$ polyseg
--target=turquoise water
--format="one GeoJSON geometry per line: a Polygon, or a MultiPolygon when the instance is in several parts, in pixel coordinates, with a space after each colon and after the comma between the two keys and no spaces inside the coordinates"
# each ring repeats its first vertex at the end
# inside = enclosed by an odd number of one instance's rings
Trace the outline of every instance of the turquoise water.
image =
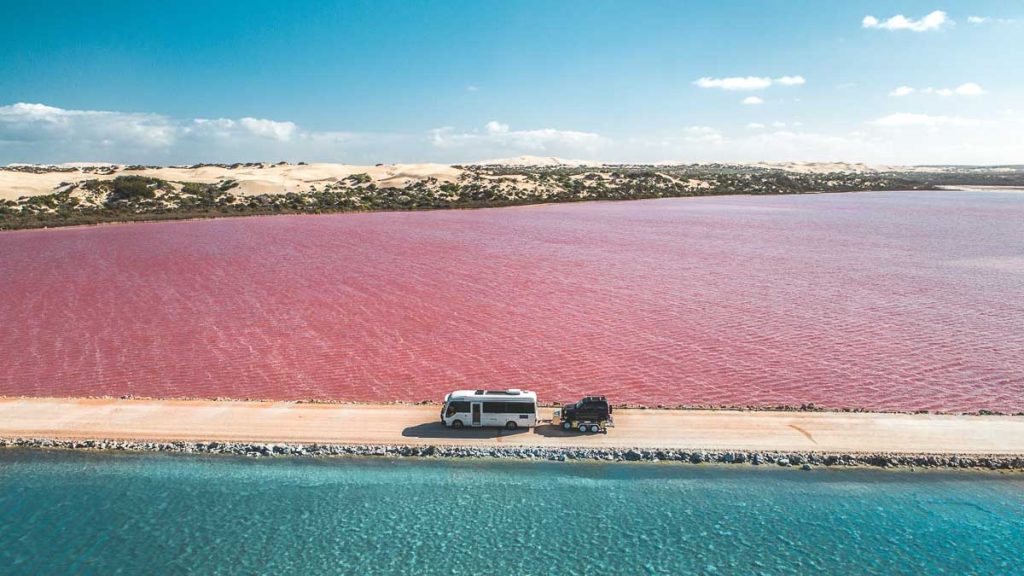
{"type": "Polygon", "coordinates": [[[0,574],[126,573],[130,574],[203,573],[496,574],[791,573],[1024,573],[1024,477],[1013,475],[816,470],[809,472],[772,468],[361,459],[252,461],[234,458],[0,451],[0,574]]]}

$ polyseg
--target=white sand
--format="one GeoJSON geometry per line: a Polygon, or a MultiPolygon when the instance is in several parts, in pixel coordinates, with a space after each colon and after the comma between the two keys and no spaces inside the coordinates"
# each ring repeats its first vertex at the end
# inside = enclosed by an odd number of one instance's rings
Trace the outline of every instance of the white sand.
{"type": "Polygon", "coordinates": [[[233,169],[216,167],[186,168],[163,168],[125,171],[123,166],[118,166],[115,174],[105,175],[79,170],[72,172],[51,172],[39,174],[0,170],[0,199],[16,199],[22,196],[32,196],[52,193],[60,184],[95,179],[110,179],[122,175],[135,175],[158,178],[174,182],[217,183],[228,180],[235,180],[240,184],[232,193],[244,195],[273,194],[308,190],[312,186],[336,182],[354,174],[366,173],[378,187],[404,187],[421,180],[435,178],[440,182],[456,182],[463,171],[448,165],[423,163],[425,164],[393,164],[378,166],[361,166],[338,164],[321,164],[244,167],[233,169]]]}
{"type": "Polygon", "coordinates": [[[760,168],[775,169],[804,174],[818,174],[838,172],[855,173],[870,173],[896,171],[908,171],[907,167],[880,165],[870,165],[862,163],[830,162],[760,162],[752,165],[760,168]]]}

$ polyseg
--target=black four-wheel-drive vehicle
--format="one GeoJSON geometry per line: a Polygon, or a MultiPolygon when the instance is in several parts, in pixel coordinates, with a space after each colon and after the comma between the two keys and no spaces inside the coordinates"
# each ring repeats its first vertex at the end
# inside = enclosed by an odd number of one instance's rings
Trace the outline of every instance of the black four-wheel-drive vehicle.
{"type": "Polygon", "coordinates": [[[565,430],[577,430],[581,432],[607,432],[608,427],[613,427],[612,408],[604,396],[588,396],[575,403],[566,405],[561,408],[555,410],[552,421],[555,426],[559,425],[565,430]]]}

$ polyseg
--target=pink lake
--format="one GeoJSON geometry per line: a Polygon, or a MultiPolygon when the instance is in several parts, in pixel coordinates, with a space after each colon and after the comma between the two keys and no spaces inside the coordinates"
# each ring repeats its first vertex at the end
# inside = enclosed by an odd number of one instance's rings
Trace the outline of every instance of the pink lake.
{"type": "Polygon", "coordinates": [[[438,400],[451,388],[516,388],[536,389],[544,401],[568,401],[586,393],[606,393],[617,403],[656,405],[790,405],[808,403],[879,410],[1024,411],[1024,192],[897,192],[794,196],[697,198],[536,206],[487,210],[263,217],[0,233],[0,395],[198,397],[388,401],[438,400]]]}

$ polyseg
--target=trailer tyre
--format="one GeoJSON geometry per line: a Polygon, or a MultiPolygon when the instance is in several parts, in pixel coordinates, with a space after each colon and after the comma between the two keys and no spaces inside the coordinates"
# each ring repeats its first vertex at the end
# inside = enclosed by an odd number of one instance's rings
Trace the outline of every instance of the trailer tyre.
{"type": "Polygon", "coordinates": [[[519,427],[515,421],[510,421],[506,423],[505,428],[508,430],[515,430],[519,427]]]}
{"type": "Polygon", "coordinates": [[[452,423],[452,428],[457,429],[461,429],[463,428],[463,424],[461,420],[454,420],[452,423]]]}
{"type": "Polygon", "coordinates": [[[586,425],[584,424],[580,424],[578,430],[582,433],[586,433],[588,429],[586,425]]]}
{"type": "Polygon", "coordinates": [[[572,430],[572,426],[571,422],[567,421],[566,421],[562,423],[562,427],[565,431],[569,431],[572,430]]]}
{"type": "Polygon", "coordinates": [[[600,430],[600,426],[595,424],[590,426],[590,432],[594,433],[598,433],[600,430]]]}

